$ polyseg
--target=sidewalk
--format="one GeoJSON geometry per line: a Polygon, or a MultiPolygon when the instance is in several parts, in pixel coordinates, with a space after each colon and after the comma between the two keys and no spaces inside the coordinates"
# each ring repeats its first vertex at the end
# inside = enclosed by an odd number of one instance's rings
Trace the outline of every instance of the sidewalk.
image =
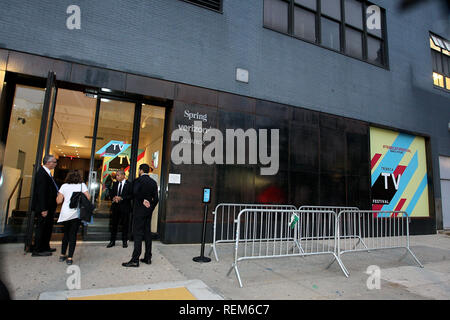
{"type": "MultiPolygon", "coordinates": [[[[411,237],[411,249],[424,266],[424,269],[418,268],[412,258],[401,249],[345,254],[342,259],[350,273],[349,279],[344,276],[337,264],[333,264],[329,269],[325,269],[331,260],[331,256],[290,257],[291,258],[244,261],[239,266],[244,288],[239,287],[234,271],[227,277],[227,273],[233,260],[233,244],[225,244],[218,247],[220,262],[215,261],[214,256],[210,263],[201,264],[193,262],[192,258],[199,255],[201,245],[167,245],[154,241],[153,246],[153,257],[151,265],[141,264],[139,268],[123,268],[121,263],[129,260],[133,249],[133,242],[126,249],[122,248],[119,241],[117,247],[106,249],[106,243],[78,243],[73,263],[79,266],[81,271],[81,290],[102,289],[137,286],[137,288],[145,286],[161,288],[162,284],[185,283],[200,280],[219,297],[226,299],[265,299],[269,300],[310,299],[386,299],[390,300],[405,299],[450,299],[450,236],[443,234],[411,237]],[[369,276],[365,272],[369,265],[378,265],[381,269],[381,289],[368,290],[366,283],[369,276]]],[[[33,257],[29,254],[24,255],[22,244],[0,244],[0,277],[6,284],[11,292],[13,299],[39,299],[40,295],[68,290],[66,282],[70,274],[66,274],[67,264],[58,262],[58,252],[50,257],[33,257]]],[[[59,249],[59,242],[52,245],[59,249]]],[[[204,252],[209,253],[209,244],[204,252]]]]}

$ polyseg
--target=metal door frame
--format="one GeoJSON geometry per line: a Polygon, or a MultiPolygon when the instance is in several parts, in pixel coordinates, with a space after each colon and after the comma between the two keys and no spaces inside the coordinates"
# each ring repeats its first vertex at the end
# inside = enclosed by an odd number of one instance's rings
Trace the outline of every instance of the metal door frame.
{"type": "MultiPolygon", "coordinates": [[[[32,244],[34,225],[35,213],[32,209],[33,198],[36,173],[41,164],[44,153],[44,147],[46,152],[48,150],[44,143],[47,134],[47,142],[51,137],[51,132],[49,132],[52,126],[48,127],[49,121],[53,122],[53,117],[49,120],[49,115],[50,103],[52,103],[51,112],[54,112],[57,94],[56,75],[53,71],[49,71],[47,81],[44,101],[43,105],[41,121],[35,161],[33,168],[32,179],[30,190],[31,201],[29,203],[27,213],[27,224],[25,236],[24,247],[24,252],[30,252],[32,244]]],[[[55,114],[51,114],[52,117],[55,114]]]]}

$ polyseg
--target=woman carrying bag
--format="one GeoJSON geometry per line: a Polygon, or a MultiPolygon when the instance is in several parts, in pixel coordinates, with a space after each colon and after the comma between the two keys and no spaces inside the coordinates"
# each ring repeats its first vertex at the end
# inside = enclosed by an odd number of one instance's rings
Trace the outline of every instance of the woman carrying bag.
{"type": "Polygon", "coordinates": [[[61,262],[65,261],[70,266],[73,262],[73,256],[76,245],[77,232],[81,223],[80,214],[80,209],[76,207],[75,208],[71,208],[70,204],[73,193],[83,193],[90,201],[90,195],[87,186],[82,181],[82,179],[78,171],[70,171],[68,174],[64,183],[59,190],[57,198],[57,203],[59,204],[63,203],[58,221],[58,223],[63,223],[64,236],[62,241],[61,254],[59,260],[61,262]],[[66,255],[67,247],[69,247],[69,252],[67,256],[66,255]]]}

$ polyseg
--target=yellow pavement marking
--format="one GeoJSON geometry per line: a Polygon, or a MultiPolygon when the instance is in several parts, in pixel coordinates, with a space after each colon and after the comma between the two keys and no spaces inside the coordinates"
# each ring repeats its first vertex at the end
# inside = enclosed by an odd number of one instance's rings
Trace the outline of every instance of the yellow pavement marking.
{"type": "Polygon", "coordinates": [[[78,297],[67,298],[69,300],[198,300],[184,287],[177,288],[171,288],[167,289],[155,290],[133,292],[129,292],[113,294],[78,297]]]}

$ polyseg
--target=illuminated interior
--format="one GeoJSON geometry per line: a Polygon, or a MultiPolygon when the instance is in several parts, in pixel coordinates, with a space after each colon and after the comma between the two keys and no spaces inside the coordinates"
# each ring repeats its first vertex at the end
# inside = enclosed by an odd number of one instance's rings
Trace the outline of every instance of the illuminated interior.
{"type": "MultiPolygon", "coordinates": [[[[128,178],[131,162],[131,150],[133,131],[135,103],[106,99],[101,99],[94,159],[92,170],[97,178],[89,180],[89,176],[91,155],[97,99],[86,95],[82,92],[60,89],[58,93],[51,142],[50,152],[58,158],[58,164],[54,174],[56,182],[61,186],[69,170],[78,170],[83,176],[83,180],[87,183],[91,193],[95,200],[97,218],[92,225],[107,227],[108,221],[106,216],[110,214],[111,199],[109,195],[117,170],[124,169],[128,178]]],[[[165,108],[143,104],[140,128],[140,136],[138,146],[138,166],[142,163],[146,163],[155,169],[152,175],[159,185],[160,180],[165,108]]],[[[155,209],[152,230],[156,233],[157,215],[157,209],[155,209]]]]}

